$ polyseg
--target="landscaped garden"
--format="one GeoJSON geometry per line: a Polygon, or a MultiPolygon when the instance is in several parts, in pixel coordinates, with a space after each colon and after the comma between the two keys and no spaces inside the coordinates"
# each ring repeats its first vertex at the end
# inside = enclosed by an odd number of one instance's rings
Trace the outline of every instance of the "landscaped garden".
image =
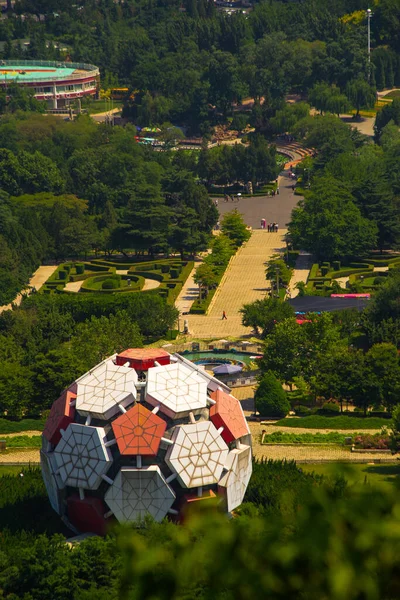
{"type": "Polygon", "coordinates": [[[184,261],[178,258],[144,261],[121,259],[94,259],[84,262],[70,262],[62,263],[46,282],[39,292],[44,294],[61,293],[76,293],[66,287],[68,283],[82,282],[78,292],[87,293],[113,294],[118,293],[135,293],[143,290],[146,279],[155,281],[154,290],[144,290],[148,293],[156,293],[166,298],[169,303],[173,304],[194,265],[193,261],[184,261]]]}
{"type": "Polygon", "coordinates": [[[400,268],[400,255],[392,253],[363,258],[362,260],[343,264],[339,261],[316,263],[312,265],[306,285],[301,287],[300,294],[328,296],[333,293],[347,292],[358,293],[370,293],[376,291],[381,284],[385,282],[386,278],[392,270],[400,268]],[[347,281],[337,281],[342,278],[346,278],[347,281]]]}

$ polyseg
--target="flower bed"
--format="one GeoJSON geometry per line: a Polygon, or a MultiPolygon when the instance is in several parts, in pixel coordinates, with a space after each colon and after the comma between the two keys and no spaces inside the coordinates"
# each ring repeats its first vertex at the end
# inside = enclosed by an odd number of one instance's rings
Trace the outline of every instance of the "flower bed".
{"type": "Polygon", "coordinates": [[[390,436],[386,433],[373,434],[375,435],[367,434],[357,434],[354,438],[354,446],[356,450],[360,449],[365,450],[369,449],[374,450],[390,450],[390,436]]]}

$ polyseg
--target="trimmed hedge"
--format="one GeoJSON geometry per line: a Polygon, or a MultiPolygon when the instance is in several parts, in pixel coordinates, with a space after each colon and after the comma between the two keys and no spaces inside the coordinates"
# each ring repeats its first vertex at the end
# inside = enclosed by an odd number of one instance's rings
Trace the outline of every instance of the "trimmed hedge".
{"type": "Polygon", "coordinates": [[[206,314],[212,299],[216,292],[217,288],[210,290],[208,294],[206,299],[199,301],[199,299],[196,299],[193,303],[190,309],[190,314],[206,314]]]}
{"type": "Polygon", "coordinates": [[[323,429],[341,429],[346,430],[355,429],[380,429],[386,427],[390,424],[389,420],[375,417],[353,417],[344,415],[329,417],[330,416],[313,415],[299,418],[285,418],[275,423],[273,425],[296,428],[323,429]]]}
{"type": "Polygon", "coordinates": [[[46,420],[38,419],[22,419],[21,421],[17,421],[9,420],[4,418],[0,418],[0,434],[17,433],[27,431],[43,431],[45,426],[46,420]]]}

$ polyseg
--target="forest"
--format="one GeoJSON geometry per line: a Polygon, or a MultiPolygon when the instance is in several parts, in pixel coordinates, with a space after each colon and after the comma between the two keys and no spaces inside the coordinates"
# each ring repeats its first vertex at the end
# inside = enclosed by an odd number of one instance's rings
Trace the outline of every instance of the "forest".
{"type": "MultiPolygon", "coordinates": [[[[369,71],[366,49],[366,25],[365,10],[370,4],[365,0],[320,0],[255,2],[251,10],[227,15],[217,10],[214,2],[207,0],[134,1],[86,0],[76,4],[53,0],[16,0],[14,7],[0,26],[0,41],[4,41],[3,58],[61,59],[66,55],[59,48],[67,48],[67,54],[73,60],[98,65],[101,69],[102,87],[127,86],[135,98],[127,103],[125,114],[131,116],[140,126],[168,122],[187,125],[193,133],[209,134],[218,114],[224,118],[231,110],[231,105],[249,96],[258,100],[265,98],[264,104],[257,103],[254,110],[266,124],[288,92],[306,94],[318,83],[336,87],[336,96],[345,93],[350,83],[366,79],[369,71]],[[19,40],[30,39],[28,48],[22,47],[19,40]]],[[[399,36],[397,25],[400,17],[400,4],[395,0],[380,0],[375,7],[372,22],[372,68],[370,74],[370,86],[382,89],[400,85],[399,36]]]]}

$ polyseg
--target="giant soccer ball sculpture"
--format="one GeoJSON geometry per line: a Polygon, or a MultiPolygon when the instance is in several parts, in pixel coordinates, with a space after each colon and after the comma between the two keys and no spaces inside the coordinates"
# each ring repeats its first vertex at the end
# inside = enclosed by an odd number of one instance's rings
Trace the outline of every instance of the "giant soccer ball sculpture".
{"type": "Polygon", "coordinates": [[[104,534],[112,521],[127,522],[137,521],[149,515],[159,522],[168,514],[179,518],[187,504],[218,496],[229,513],[242,503],[252,470],[251,436],[239,401],[231,395],[227,386],[185,358],[159,349],[130,349],[105,360],[74,382],[53,404],[43,434],[41,457],[42,473],[52,507],[74,531],[104,534]]]}

